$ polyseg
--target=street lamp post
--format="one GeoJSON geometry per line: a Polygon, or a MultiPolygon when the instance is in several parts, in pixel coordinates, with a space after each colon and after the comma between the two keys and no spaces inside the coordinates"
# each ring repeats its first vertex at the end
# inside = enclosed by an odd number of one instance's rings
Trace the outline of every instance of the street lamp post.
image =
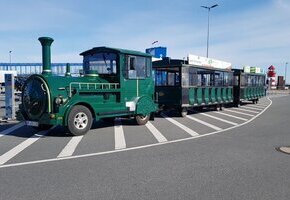
{"type": "Polygon", "coordinates": [[[216,5],[208,6],[202,6],[200,7],[204,8],[208,10],[208,23],[207,38],[207,54],[206,55],[208,59],[208,55],[209,43],[209,26],[210,28],[209,23],[209,18],[210,20],[209,15],[211,9],[218,6],[218,4],[214,4],[216,5]]]}
{"type": "Polygon", "coordinates": [[[286,87],[287,74],[287,68],[288,62],[286,62],[285,65],[285,85],[286,87]]]}

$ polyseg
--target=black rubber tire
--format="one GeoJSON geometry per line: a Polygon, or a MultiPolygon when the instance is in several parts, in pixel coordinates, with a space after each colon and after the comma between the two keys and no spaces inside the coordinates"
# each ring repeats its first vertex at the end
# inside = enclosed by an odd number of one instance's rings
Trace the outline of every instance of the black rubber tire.
{"type": "Polygon", "coordinates": [[[187,117],[185,116],[189,113],[188,112],[187,108],[183,107],[182,109],[181,107],[179,113],[181,117],[187,117]]]}
{"type": "Polygon", "coordinates": [[[90,110],[86,107],[81,105],[75,105],[71,110],[68,116],[68,120],[67,125],[68,123],[68,129],[71,134],[75,136],[78,136],[86,134],[91,128],[93,121],[92,115],[90,110]],[[79,113],[87,117],[87,119],[86,126],[83,128],[77,128],[75,124],[75,119],[79,113]]]}
{"type": "Polygon", "coordinates": [[[218,111],[218,105],[215,105],[214,107],[214,111],[218,111]]]}
{"type": "Polygon", "coordinates": [[[149,120],[152,121],[156,120],[155,119],[155,113],[153,111],[150,115],[150,116],[149,120]]]}
{"type": "Polygon", "coordinates": [[[135,116],[135,120],[138,125],[144,125],[148,122],[150,118],[150,114],[144,116],[142,115],[137,115],[135,116]]]}

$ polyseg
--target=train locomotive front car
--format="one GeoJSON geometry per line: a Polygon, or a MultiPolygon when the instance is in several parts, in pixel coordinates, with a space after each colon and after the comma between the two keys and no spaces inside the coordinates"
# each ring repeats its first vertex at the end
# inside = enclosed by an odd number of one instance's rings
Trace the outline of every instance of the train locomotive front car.
{"type": "Polygon", "coordinates": [[[22,100],[18,114],[18,119],[24,119],[28,125],[37,126],[41,128],[54,125],[62,125],[68,127],[69,132],[75,135],[84,135],[91,127],[94,119],[104,119],[111,120],[117,117],[134,117],[137,124],[142,125],[146,124],[150,117],[150,115],[156,111],[156,106],[154,102],[154,82],[152,76],[152,68],[151,55],[136,51],[104,47],[99,47],[93,48],[80,54],[84,57],[83,62],[83,73],[78,77],[72,77],[68,65],[66,76],[53,76],[51,73],[50,49],[53,39],[48,37],[43,37],[38,39],[42,43],[43,65],[43,72],[39,75],[35,74],[29,77],[23,87],[22,100]]]}
{"type": "Polygon", "coordinates": [[[193,107],[213,106],[218,107],[222,107],[224,104],[233,103],[233,72],[229,69],[221,69],[210,67],[206,67],[190,64],[185,60],[172,59],[168,58],[164,58],[161,60],[153,62],[153,68],[155,76],[155,84],[156,100],[158,103],[160,109],[176,109],[182,117],[186,116],[189,109],[193,107]]]}

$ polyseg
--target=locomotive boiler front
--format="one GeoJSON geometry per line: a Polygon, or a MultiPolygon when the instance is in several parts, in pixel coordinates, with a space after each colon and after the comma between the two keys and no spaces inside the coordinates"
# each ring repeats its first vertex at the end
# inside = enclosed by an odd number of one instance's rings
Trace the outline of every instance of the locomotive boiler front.
{"type": "MultiPolygon", "coordinates": [[[[50,111],[50,95],[48,87],[44,79],[41,75],[36,75],[36,74],[29,77],[24,85],[23,89],[22,98],[22,113],[27,120],[31,120],[35,121],[39,120],[43,113],[50,111]]],[[[47,76],[51,74],[51,56],[50,49],[53,39],[48,37],[40,37],[39,40],[42,46],[42,54],[43,70],[42,72],[43,76],[47,76]]]]}
{"type": "Polygon", "coordinates": [[[22,98],[22,103],[26,118],[27,116],[29,120],[39,120],[43,113],[47,111],[48,105],[48,92],[49,92],[47,87],[45,84],[44,80],[40,77],[36,75],[32,75],[26,82],[23,89],[22,98]]]}

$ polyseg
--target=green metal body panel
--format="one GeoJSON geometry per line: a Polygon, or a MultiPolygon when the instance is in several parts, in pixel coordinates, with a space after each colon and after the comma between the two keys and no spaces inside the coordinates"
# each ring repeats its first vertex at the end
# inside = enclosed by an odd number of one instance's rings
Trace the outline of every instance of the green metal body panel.
{"type": "Polygon", "coordinates": [[[160,105],[175,106],[179,106],[181,103],[182,93],[181,88],[177,87],[165,86],[159,86],[155,88],[155,92],[158,94],[157,98],[156,98],[160,105]]]}
{"type": "Polygon", "coordinates": [[[204,93],[204,97],[203,101],[205,104],[209,104],[209,88],[208,87],[203,89],[204,93]]]}
{"type": "Polygon", "coordinates": [[[189,104],[192,105],[196,104],[197,103],[196,96],[196,88],[189,88],[189,104]]]}
{"type": "Polygon", "coordinates": [[[221,88],[222,97],[222,101],[225,102],[227,102],[227,88],[221,88]]]}
{"type": "Polygon", "coordinates": [[[229,102],[232,102],[233,100],[233,88],[227,88],[227,98],[229,102]]]}
{"type": "Polygon", "coordinates": [[[257,86],[255,87],[246,87],[240,88],[241,99],[244,100],[252,100],[260,98],[264,96],[265,96],[265,90],[263,86],[257,86]]]}
{"type": "Polygon", "coordinates": [[[220,103],[222,102],[222,96],[221,92],[222,88],[218,87],[216,90],[217,102],[220,103]]]}
{"type": "Polygon", "coordinates": [[[197,96],[197,101],[198,105],[201,105],[203,102],[203,89],[199,87],[195,89],[198,91],[196,92],[197,96]]]}
{"type": "Polygon", "coordinates": [[[211,89],[210,87],[210,92],[211,96],[210,94],[210,100],[212,104],[216,103],[217,102],[216,89],[218,88],[213,87],[211,89]]]}
{"type": "Polygon", "coordinates": [[[195,87],[185,88],[177,87],[161,86],[156,87],[156,92],[158,95],[157,101],[161,107],[171,107],[175,108],[186,107],[203,106],[221,103],[228,103],[233,101],[233,87],[195,87]],[[220,93],[223,92],[223,94],[220,93]]]}

